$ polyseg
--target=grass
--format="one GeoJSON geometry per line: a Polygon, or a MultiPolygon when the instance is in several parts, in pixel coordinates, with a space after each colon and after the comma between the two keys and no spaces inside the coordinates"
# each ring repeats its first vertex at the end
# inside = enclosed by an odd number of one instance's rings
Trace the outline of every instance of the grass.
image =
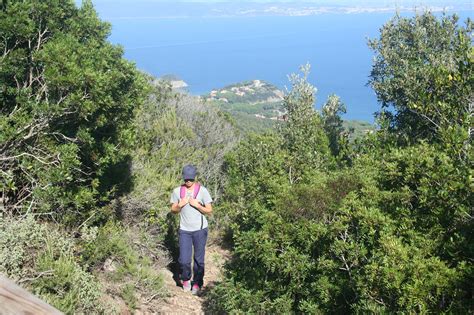
{"type": "Polygon", "coordinates": [[[139,302],[138,293],[142,295],[153,295],[164,296],[166,293],[162,276],[158,272],[159,267],[155,266],[153,262],[148,256],[141,253],[134,245],[135,243],[143,245],[138,241],[134,242],[134,238],[139,237],[140,232],[128,230],[119,224],[112,222],[108,222],[104,227],[100,228],[98,233],[97,238],[84,244],[85,251],[83,252],[82,257],[84,264],[95,270],[105,263],[106,259],[112,259],[114,263],[114,268],[106,274],[106,279],[111,282],[110,284],[127,305],[132,310],[136,308],[139,302]],[[128,283],[124,286],[123,287],[123,283],[128,283]]]}

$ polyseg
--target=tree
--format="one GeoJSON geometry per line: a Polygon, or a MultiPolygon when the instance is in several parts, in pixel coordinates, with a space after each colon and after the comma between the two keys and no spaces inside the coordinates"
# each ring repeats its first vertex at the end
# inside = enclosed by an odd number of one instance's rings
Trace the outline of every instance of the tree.
{"type": "Polygon", "coordinates": [[[286,124],[282,125],[280,129],[280,133],[284,140],[284,146],[290,154],[290,167],[293,173],[291,181],[295,181],[300,180],[302,175],[306,172],[310,172],[323,169],[328,165],[329,155],[328,138],[324,132],[323,123],[321,116],[314,108],[316,88],[307,81],[311,65],[307,64],[301,67],[302,77],[298,74],[292,74],[288,77],[293,88],[285,95],[283,107],[287,114],[286,124]]]}
{"type": "Polygon", "coordinates": [[[338,156],[340,149],[340,139],[343,135],[344,128],[343,125],[343,121],[340,115],[346,113],[346,106],[340,99],[337,95],[333,94],[328,97],[328,99],[322,109],[322,114],[324,125],[324,129],[329,139],[329,144],[331,151],[334,156],[338,156]]]}
{"type": "Polygon", "coordinates": [[[410,18],[404,18],[398,15],[382,27],[380,38],[369,41],[369,46],[376,52],[375,60],[371,74],[370,82],[382,104],[383,113],[388,119],[392,129],[413,143],[421,139],[425,139],[431,142],[441,142],[451,138],[453,133],[456,134],[457,142],[466,145],[473,137],[471,122],[473,111],[473,53],[471,40],[473,27],[472,22],[468,19],[464,27],[458,25],[458,16],[443,16],[439,19],[429,12],[410,18]]]}
{"type": "Polygon", "coordinates": [[[4,1],[0,11],[0,49],[3,53],[0,62],[0,155],[1,165],[0,182],[3,204],[11,211],[37,211],[50,213],[65,221],[72,221],[78,217],[85,217],[94,206],[105,204],[113,193],[126,188],[120,185],[126,182],[128,163],[128,151],[126,143],[130,143],[133,134],[130,128],[135,107],[143,100],[144,82],[132,64],[122,58],[122,48],[111,45],[106,39],[110,31],[110,25],[99,20],[90,0],[84,1],[81,8],[76,8],[73,1],[4,1]]]}

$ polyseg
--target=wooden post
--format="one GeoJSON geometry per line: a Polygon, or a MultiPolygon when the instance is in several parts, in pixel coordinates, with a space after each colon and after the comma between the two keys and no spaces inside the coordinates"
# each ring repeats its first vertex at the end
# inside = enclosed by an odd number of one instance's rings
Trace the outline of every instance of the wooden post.
{"type": "Polygon", "coordinates": [[[42,314],[62,314],[61,312],[38,298],[16,284],[1,274],[0,275],[0,315],[21,314],[42,314]]]}

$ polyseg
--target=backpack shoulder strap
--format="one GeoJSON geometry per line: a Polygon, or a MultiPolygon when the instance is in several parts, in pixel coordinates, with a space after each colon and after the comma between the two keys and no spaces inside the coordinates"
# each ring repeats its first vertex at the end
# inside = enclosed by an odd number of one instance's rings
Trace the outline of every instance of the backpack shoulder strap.
{"type": "Polygon", "coordinates": [[[185,185],[181,185],[180,188],[180,197],[181,199],[185,197],[186,195],[186,187],[185,185]]]}
{"type": "Polygon", "coordinates": [[[197,196],[200,190],[201,185],[199,184],[201,183],[196,182],[194,186],[193,196],[194,200],[197,196]]]}

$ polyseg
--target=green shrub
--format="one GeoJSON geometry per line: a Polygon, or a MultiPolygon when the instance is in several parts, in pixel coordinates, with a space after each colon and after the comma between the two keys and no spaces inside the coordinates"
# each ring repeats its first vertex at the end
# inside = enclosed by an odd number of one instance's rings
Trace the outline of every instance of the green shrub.
{"type": "MultiPolygon", "coordinates": [[[[103,267],[106,260],[113,264],[113,270],[105,270],[105,277],[112,287],[119,287],[117,294],[120,295],[131,309],[136,308],[138,301],[137,292],[141,293],[160,296],[164,296],[166,293],[162,276],[157,271],[165,265],[158,265],[168,260],[153,262],[148,256],[150,252],[142,253],[133,244],[145,247],[150,246],[147,240],[137,239],[136,232],[139,236],[143,231],[132,231],[117,222],[109,221],[107,224],[101,227],[95,232],[91,232],[91,228],[83,229],[81,237],[81,243],[83,250],[81,253],[81,262],[90,269],[95,270],[103,267]],[[123,283],[129,283],[124,286],[123,283]]],[[[159,254],[154,254],[156,259],[159,254]]]]}
{"type": "Polygon", "coordinates": [[[3,214],[0,214],[0,271],[16,281],[30,276],[33,268],[33,258],[36,253],[44,247],[46,232],[45,227],[36,223],[33,217],[29,216],[24,219],[20,219],[16,220],[3,214]]]}
{"type": "Polygon", "coordinates": [[[237,282],[232,281],[232,279],[229,279],[225,282],[219,283],[209,294],[206,298],[205,306],[207,311],[212,314],[288,314],[292,313],[291,306],[291,299],[287,296],[283,296],[273,300],[266,297],[268,293],[262,290],[257,291],[248,289],[237,282]]]}
{"type": "Polygon", "coordinates": [[[143,101],[147,84],[133,64],[122,58],[123,50],[107,41],[111,25],[100,20],[92,5],[92,1],[84,1],[79,9],[73,1],[48,1],[12,1],[2,4],[0,32],[5,39],[0,44],[1,50],[6,52],[0,61],[0,84],[2,91],[0,98],[0,142],[2,146],[2,158],[0,180],[4,206],[9,210],[39,213],[48,213],[58,221],[76,226],[88,218],[95,209],[104,205],[115,196],[129,189],[127,178],[130,146],[134,137],[133,122],[134,111],[143,101]]]}
{"type": "Polygon", "coordinates": [[[100,285],[95,277],[87,272],[77,263],[74,251],[75,247],[74,241],[51,224],[39,224],[31,215],[25,218],[0,216],[0,272],[21,283],[26,283],[26,288],[31,290],[49,303],[66,313],[81,312],[100,312],[102,308],[99,298],[102,294],[100,285]]]}
{"type": "Polygon", "coordinates": [[[125,229],[115,222],[109,221],[103,227],[99,228],[95,237],[90,238],[90,236],[87,230],[82,230],[86,232],[82,235],[83,243],[81,255],[84,265],[89,266],[90,269],[93,269],[104,263],[107,258],[111,257],[120,261],[121,262],[129,265],[134,263],[134,254],[133,250],[128,243],[128,240],[124,234],[125,229]]]}
{"type": "Polygon", "coordinates": [[[137,306],[137,299],[134,285],[129,283],[124,286],[121,292],[121,296],[127,305],[130,309],[135,309],[137,306]]]}
{"type": "Polygon", "coordinates": [[[98,312],[102,310],[99,299],[102,294],[101,287],[93,275],[86,272],[76,262],[74,256],[61,253],[58,256],[51,247],[50,241],[47,243],[48,249],[38,259],[36,268],[38,272],[45,272],[52,270],[54,274],[50,277],[43,277],[33,282],[34,292],[45,299],[49,303],[66,313],[71,314],[81,312],[98,312]]]}
{"type": "Polygon", "coordinates": [[[424,230],[417,231],[415,227],[409,226],[409,220],[394,219],[392,215],[407,213],[407,204],[403,205],[403,195],[401,191],[381,191],[376,186],[376,181],[366,178],[369,172],[358,174],[356,169],[351,172],[335,173],[317,180],[311,186],[297,187],[291,193],[283,194],[275,206],[266,208],[250,202],[241,214],[242,218],[234,224],[234,258],[227,268],[226,280],[215,288],[215,299],[210,306],[219,311],[265,313],[265,309],[271,310],[274,304],[284,299],[289,307],[289,312],[386,312],[432,312],[439,309],[465,312],[466,308],[461,306],[465,293],[462,280],[466,275],[465,261],[455,268],[441,258],[437,243],[439,241],[424,230]]]}

